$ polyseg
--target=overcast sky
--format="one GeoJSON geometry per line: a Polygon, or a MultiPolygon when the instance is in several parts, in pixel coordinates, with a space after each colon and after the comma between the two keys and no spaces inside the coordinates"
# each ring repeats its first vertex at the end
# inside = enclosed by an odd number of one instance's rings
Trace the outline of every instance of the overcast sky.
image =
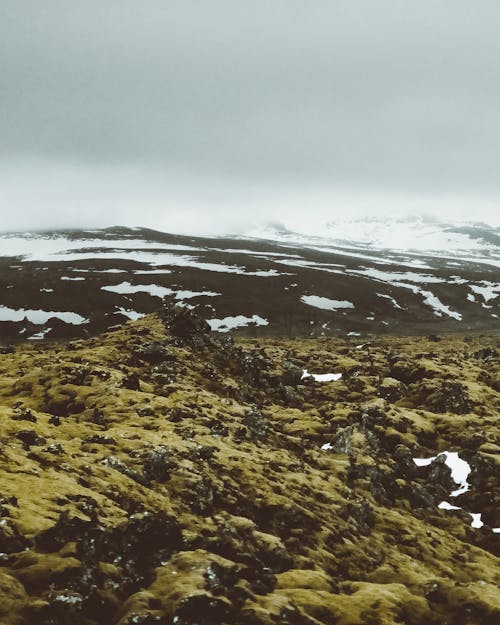
{"type": "Polygon", "coordinates": [[[500,185],[500,3],[496,0],[103,0],[0,0],[0,208],[2,229],[123,224],[156,226],[163,230],[220,232],[243,229],[262,219],[334,218],[360,214],[425,212],[457,219],[466,218],[499,221],[500,185]]]}

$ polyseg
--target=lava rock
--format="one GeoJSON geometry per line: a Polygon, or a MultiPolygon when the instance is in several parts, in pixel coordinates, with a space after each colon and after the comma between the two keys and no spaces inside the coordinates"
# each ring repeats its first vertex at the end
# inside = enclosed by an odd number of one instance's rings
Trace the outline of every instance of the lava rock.
{"type": "Polygon", "coordinates": [[[18,421],[26,421],[34,423],[38,422],[36,416],[32,414],[32,413],[29,409],[25,409],[20,412],[13,415],[12,414],[12,419],[18,421]]]}
{"type": "Polygon", "coordinates": [[[172,450],[165,446],[161,445],[146,451],[143,456],[143,470],[145,478],[149,481],[154,480],[160,482],[166,482],[170,477],[171,471],[179,465],[174,458],[174,454],[172,450]]]}
{"type": "Polygon", "coordinates": [[[140,359],[147,362],[151,364],[158,364],[170,359],[172,359],[161,343],[154,341],[142,345],[134,351],[134,355],[140,359]]]}
{"type": "Polygon", "coordinates": [[[38,446],[46,444],[46,439],[40,436],[33,430],[22,430],[16,433],[16,437],[23,442],[25,449],[28,449],[32,446],[38,446]]]}
{"type": "Polygon", "coordinates": [[[139,377],[137,373],[132,373],[125,376],[122,381],[122,386],[127,389],[136,391],[140,391],[140,381],[139,377]]]}
{"type": "Polygon", "coordinates": [[[291,386],[295,386],[301,383],[303,374],[303,370],[296,366],[291,363],[285,362],[283,365],[284,371],[281,377],[281,380],[284,385],[291,386]]]}
{"type": "Polygon", "coordinates": [[[192,341],[203,339],[210,334],[211,329],[208,323],[190,309],[166,303],[163,308],[161,316],[166,328],[171,335],[185,342],[194,342],[192,341]]]}
{"type": "Polygon", "coordinates": [[[491,347],[486,347],[481,349],[474,353],[475,358],[488,361],[489,360],[496,359],[498,356],[498,352],[495,348],[491,347]]]}
{"type": "Polygon", "coordinates": [[[242,420],[243,425],[247,428],[249,438],[256,439],[266,437],[269,431],[269,422],[257,406],[253,406],[245,415],[242,420]]]}
{"type": "Polygon", "coordinates": [[[355,528],[356,532],[362,535],[369,535],[375,524],[375,512],[367,500],[362,498],[359,498],[353,502],[349,502],[342,507],[339,511],[339,517],[349,522],[355,528]]]}
{"type": "Polygon", "coordinates": [[[31,544],[29,540],[21,534],[15,526],[7,519],[2,519],[0,522],[0,553],[10,554],[19,552],[23,550],[31,544]]]}
{"type": "Polygon", "coordinates": [[[469,413],[472,409],[472,403],[468,395],[467,388],[459,382],[447,380],[443,380],[437,390],[429,394],[426,399],[426,407],[433,412],[438,413],[447,412],[457,414],[464,414],[469,413]]]}
{"type": "Polygon", "coordinates": [[[83,441],[84,443],[93,444],[112,445],[116,445],[116,441],[113,437],[102,435],[96,434],[90,437],[89,437],[83,441]]]}

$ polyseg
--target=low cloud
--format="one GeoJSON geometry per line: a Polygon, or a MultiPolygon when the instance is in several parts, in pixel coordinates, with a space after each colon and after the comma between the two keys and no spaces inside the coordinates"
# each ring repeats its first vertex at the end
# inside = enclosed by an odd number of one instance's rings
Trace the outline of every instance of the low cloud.
{"type": "Polygon", "coordinates": [[[21,161],[16,163],[0,164],[0,194],[3,206],[8,207],[2,214],[2,230],[44,229],[82,227],[103,227],[115,225],[144,226],[171,232],[199,234],[226,234],[247,232],[264,222],[279,222],[291,229],[303,232],[316,232],[321,229],[319,224],[330,221],[379,216],[394,218],[416,214],[433,216],[444,221],[483,221],[500,225],[495,197],[460,194],[433,193],[420,195],[379,188],[360,188],[330,185],[307,185],[302,180],[272,183],[188,173],[172,175],[158,170],[122,166],[94,167],[77,163],[21,161]]]}
{"type": "Polygon", "coordinates": [[[498,75],[500,5],[492,0],[422,0],[417,3],[364,0],[276,0],[150,1],[114,0],[73,3],[4,0],[0,25],[0,137],[0,207],[4,227],[43,227],[145,222],[174,230],[189,227],[205,230],[244,228],[254,218],[295,219],[333,213],[402,214],[414,209],[454,218],[495,216],[490,204],[499,200],[500,86],[498,75]]]}

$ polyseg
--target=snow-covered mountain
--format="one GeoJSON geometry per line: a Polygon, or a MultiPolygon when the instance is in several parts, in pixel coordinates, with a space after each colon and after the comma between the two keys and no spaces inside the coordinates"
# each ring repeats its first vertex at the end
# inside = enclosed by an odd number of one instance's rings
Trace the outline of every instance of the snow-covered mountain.
{"type": "Polygon", "coordinates": [[[272,223],[263,225],[249,232],[247,236],[255,238],[312,246],[331,246],[388,251],[407,252],[414,255],[422,254],[442,257],[457,256],[468,258],[473,256],[491,261],[498,267],[500,239],[500,228],[479,222],[465,222],[453,225],[426,216],[394,219],[374,218],[356,218],[331,220],[322,224],[312,223],[308,226],[302,223],[299,231],[294,231],[281,224],[272,223]]]}
{"type": "Polygon", "coordinates": [[[183,306],[196,306],[216,331],[223,332],[235,328],[248,332],[284,335],[318,335],[341,332],[353,335],[382,332],[401,333],[488,330],[500,330],[500,228],[476,223],[453,225],[422,218],[410,220],[349,220],[330,222],[298,233],[278,224],[267,225],[242,235],[207,238],[168,234],[141,228],[121,228],[0,234],[0,334],[7,339],[37,339],[92,334],[120,322],[156,311],[165,296],[183,306]]]}

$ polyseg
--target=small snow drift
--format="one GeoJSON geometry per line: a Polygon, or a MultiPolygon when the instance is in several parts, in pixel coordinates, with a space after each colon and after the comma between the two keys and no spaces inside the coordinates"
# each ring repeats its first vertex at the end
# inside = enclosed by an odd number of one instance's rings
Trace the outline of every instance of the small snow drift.
{"type": "Polygon", "coordinates": [[[306,379],[312,377],[315,381],[320,382],[327,382],[336,381],[342,378],[342,373],[313,374],[309,373],[308,370],[303,370],[303,373],[301,379],[306,379]]]}
{"type": "Polygon", "coordinates": [[[302,302],[310,306],[324,310],[329,310],[333,311],[339,309],[353,309],[354,305],[352,302],[344,300],[334,300],[324,297],[312,295],[308,296],[305,295],[300,298],[302,302]]]}
{"type": "MultiPolygon", "coordinates": [[[[456,484],[460,487],[450,493],[450,497],[456,497],[468,491],[470,486],[467,479],[471,471],[471,467],[467,462],[460,458],[457,452],[453,452],[445,451],[438,455],[430,458],[413,458],[414,463],[419,467],[428,466],[440,456],[445,456],[445,463],[451,470],[451,477],[456,484]]],[[[483,527],[484,523],[481,519],[481,513],[469,513],[472,520],[471,527],[475,529],[479,529],[483,527]]],[[[439,509],[448,510],[461,510],[461,507],[453,505],[446,501],[442,501],[438,506],[439,509]]],[[[497,528],[492,528],[495,533],[497,528]]]]}
{"type": "Polygon", "coordinates": [[[233,317],[226,317],[222,319],[208,319],[207,321],[210,326],[211,330],[222,333],[226,333],[233,329],[240,327],[253,326],[251,325],[260,326],[266,326],[269,322],[265,319],[255,314],[251,317],[246,317],[242,315],[238,315],[233,317]]]}

